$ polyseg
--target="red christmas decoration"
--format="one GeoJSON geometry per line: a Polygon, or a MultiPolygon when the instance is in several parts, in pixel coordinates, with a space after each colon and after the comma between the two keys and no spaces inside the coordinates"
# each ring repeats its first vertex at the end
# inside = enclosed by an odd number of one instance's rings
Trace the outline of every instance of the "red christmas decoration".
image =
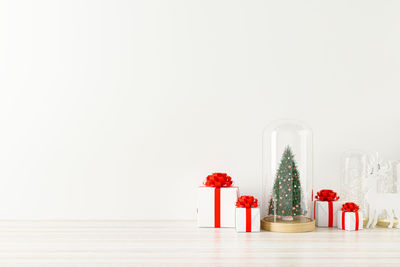
{"type": "Polygon", "coordinates": [[[229,187],[231,186],[233,182],[230,176],[229,176],[225,173],[213,173],[212,175],[208,175],[204,184],[205,186],[210,187],[218,187],[216,188],[223,187],[229,187]]]}
{"type": "Polygon", "coordinates": [[[360,207],[356,204],[352,202],[348,202],[344,204],[343,205],[341,209],[342,211],[347,212],[358,212],[359,208],[360,207]]]}
{"type": "Polygon", "coordinates": [[[241,208],[254,208],[258,207],[258,200],[252,196],[242,196],[237,200],[236,205],[236,207],[241,208]]]}
{"type": "Polygon", "coordinates": [[[339,197],[335,191],[329,189],[325,189],[320,191],[319,191],[315,197],[317,200],[324,201],[335,201],[339,199],[339,197]]]}

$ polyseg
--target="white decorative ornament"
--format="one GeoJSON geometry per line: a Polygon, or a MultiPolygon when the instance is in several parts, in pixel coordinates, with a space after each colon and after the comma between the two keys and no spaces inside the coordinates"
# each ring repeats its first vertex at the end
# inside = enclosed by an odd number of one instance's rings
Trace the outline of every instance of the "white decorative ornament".
{"type": "MultiPolygon", "coordinates": [[[[386,192],[378,189],[378,183],[382,182],[387,180],[391,172],[393,172],[391,164],[388,162],[383,162],[376,152],[377,154],[369,157],[368,168],[367,176],[363,185],[364,192],[366,192],[364,196],[364,200],[368,207],[368,222],[366,228],[375,228],[378,221],[378,217],[382,212],[386,212],[389,218],[390,222],[387,228],[392,228],[394,223],[394,217],[400,218],[400,195],[398,192],[394,193],[386,192]]],[[[400,224],[397,224],[396,228],[400,228],[400,224]]]]}
{"type": "Polygon", "coordinates": [[[348,151],[343,154],[342,166],[343,170],[343,174],[341,184],[341,202],[353,202],[357,204],[364,213],[365,215],[367,214],[365,205],[364,200],[363,182],[365,181],[367,174],[367,154],[362,151],[348,151]]]}

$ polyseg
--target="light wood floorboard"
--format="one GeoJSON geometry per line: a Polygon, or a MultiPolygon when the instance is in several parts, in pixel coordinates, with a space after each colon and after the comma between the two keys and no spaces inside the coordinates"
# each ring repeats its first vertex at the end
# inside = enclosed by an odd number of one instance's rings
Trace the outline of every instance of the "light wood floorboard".
{"type": "Polygon", "coordinates": [[[194,221],[29,221],[0,221],[0,266],[111,266],[115,267],[126,266],[158,265],[183,266],[195,265],[230,266],[306,266],[320,265],[329,266],[359,265],[370,266],[384,265],[400,266],[400,230],[380,228],[355,232],[350,232],[334,229],[318,228],[315,232],[290,234],[266,232],[256,233],[237,233],[232,229],[197,228],[194,221]]]}

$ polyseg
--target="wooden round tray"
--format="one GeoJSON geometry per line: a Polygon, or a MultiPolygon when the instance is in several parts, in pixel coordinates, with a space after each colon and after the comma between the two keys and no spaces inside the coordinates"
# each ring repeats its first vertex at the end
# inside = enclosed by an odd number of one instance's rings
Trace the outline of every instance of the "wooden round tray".
{"type": "Polygon", "coordinates": [[[277,232],[293,233],[300,232],[309,232],[315,230],[315,220],[305,217],[296,217],[292,220],[291,221],[279,220],[274,221],[274,217],[273,216],[269,216],[262,219],[261,220],[261,228],[268,231],[277,232]]]}

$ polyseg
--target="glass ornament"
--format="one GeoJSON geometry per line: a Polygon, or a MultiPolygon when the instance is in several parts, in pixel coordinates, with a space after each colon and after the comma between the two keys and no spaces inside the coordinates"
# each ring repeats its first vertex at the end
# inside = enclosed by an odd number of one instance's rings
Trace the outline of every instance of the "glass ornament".
{"type": "Polygon", "coordinates": [[[263,134],[263,184],[262,207],[262,226],[265,230],[284,232],[295,232],[312,231],[315,227],[315,223],[312,217],[313,182],[312,177],[313,173],[312,158],[312,131],[307,125],[301,122],[290,120],[281,120],[273,123],[266,127],[263,134]]]}
{"type": "Polygon", "coordinates": [[[342,167],[343,171],[341,183],[341,200],[344,202],[353,202],[357,204],[364,213],[366,213],[364,200],[365,188],[363,188],[363,184],[366,178],[367,172],[367,153],[360,151],[348,151],[343,154],[342,159],[342,167]]]}

